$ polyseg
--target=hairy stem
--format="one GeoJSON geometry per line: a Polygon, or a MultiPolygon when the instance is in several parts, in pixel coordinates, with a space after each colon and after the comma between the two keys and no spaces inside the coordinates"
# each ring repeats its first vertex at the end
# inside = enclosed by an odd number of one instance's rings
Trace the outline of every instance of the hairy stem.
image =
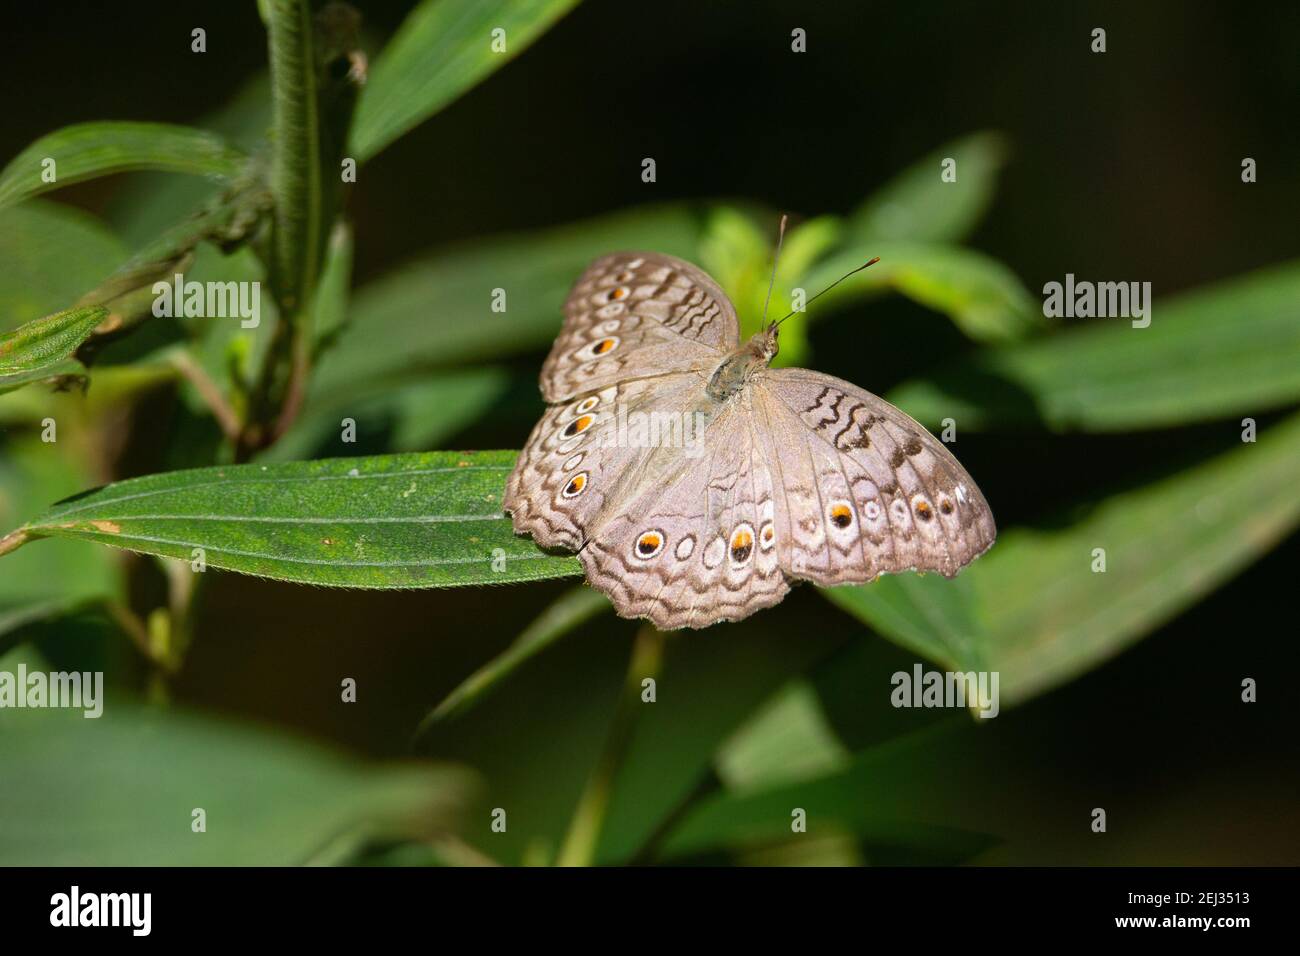
{"type": "Polygon", "coordinates": [[[302,389],[306,371],[295,358],[302,352],[311,298],[316,285],[325,228],[317,86],[317,67],[313,44],[313,18],[309,0],[271,0],[268,35],[273,106],[274,140],[270,174],[274,215],[269,258],[270,274],[279,312],[278,323],[252,395],[249,420],[236,446],[236,460],[247,460],[255,450],[270,443],[282,426],[282,395],[302,389]]]}

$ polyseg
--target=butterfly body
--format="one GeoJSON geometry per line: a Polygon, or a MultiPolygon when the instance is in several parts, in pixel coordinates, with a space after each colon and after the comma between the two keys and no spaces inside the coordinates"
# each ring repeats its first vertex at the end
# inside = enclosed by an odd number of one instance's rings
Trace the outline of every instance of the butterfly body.
{"type": "Polygon", "coordinates": [[[647,618],[661,628],[702,627],[724,620],[738,620],[782,600],[793,580],[828,585],[866,582],[883,573],[917,569],[951,576],[992,545],[996,532],[991,512],[975,483],[941,443],[894,406],[848,382],[808,370],[769,367],[778,347],[775,325],[741,344],[735,310],[712,278],[683,260],[651,253],[622,253],[598,259],[577,282],[565,305],[565,324],[542,371],[542,392],[550,406],[534,430],[508,483],[504,504],[518,533],[530,533],[541,547],[577,550],[591,584],[606,593],[622,616],[647,618]]]}

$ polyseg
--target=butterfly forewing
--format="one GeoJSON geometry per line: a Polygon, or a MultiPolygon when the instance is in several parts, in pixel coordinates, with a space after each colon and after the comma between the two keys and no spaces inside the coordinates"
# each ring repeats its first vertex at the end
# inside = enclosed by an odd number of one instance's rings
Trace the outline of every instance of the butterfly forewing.
{"type": "Polygon", "coordinates": [[[711,372],[725,353],[737,346],[739,332],[735,309],[713,280],[696,267],[674,257],[651,253],[618,253],[596,260],[578,280],[565,303],[565,321],[540,375],[543,396],[547,402],[559,402],[624,380],[679,371],[711,372]]]}
{"type": "Polygon", "coordinates": [[[630,486],[643,471],[644,460],[656,449],[628,444],[620,434],[620,425],[629,415],[666,405],[676,405],[695,400],[704,390],[697,376],[681,373],[649,379],[637,379],[610,386],[550,407],[534,429],[508,481],[503,508],[512,514],[516,532],[529,532],[542,547],[579,549],[607,504],[631,493],[630,486]]]}

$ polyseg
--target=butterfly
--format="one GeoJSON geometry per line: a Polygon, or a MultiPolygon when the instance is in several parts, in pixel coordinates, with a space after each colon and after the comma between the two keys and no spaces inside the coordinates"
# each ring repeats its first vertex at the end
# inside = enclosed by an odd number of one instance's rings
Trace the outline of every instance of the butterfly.
{"type": "Polygon", "coordinates": [[[698,267],[669,255],[629,251],[600,257],[580,276],[564,304],[564,323],[540,374],[541,392],[549,407],[533,431],[507,483],[503,506],[518,534],[529,533],[541,548],[576,550],[590,583],[609,597],[620,616],[647,618],[660,629],[697,628],[740,619],[781,601],[794,582],[805,580],[824,586],[869,582],[883,573],[934,570],[950,578],[991,546],[997,533],[991,510],[975,482],[941,442],[892,404],[848,382],[812,370],[769,367],[778,349],[778,321],[741,344],[737,311],[717,283],[698,267]]]}

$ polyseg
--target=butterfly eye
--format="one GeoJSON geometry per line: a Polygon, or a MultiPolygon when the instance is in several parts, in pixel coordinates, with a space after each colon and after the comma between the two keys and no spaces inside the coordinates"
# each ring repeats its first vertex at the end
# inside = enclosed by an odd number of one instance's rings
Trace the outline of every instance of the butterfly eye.
{"type": "Polygon", "coordinates": [[[754,540],[752,529],[746,525],[742,525],[733,532],[730,544],[730,554],[733,565],[739,565],[745,563],[752,554],[754,540]]]}
{"type": "Polygon", "coordinates": [[[581,494],[587,484],[587,474],[584,472],[573,476],[565,486],[562,493],[565,498],[573,498],[581,494]]]}
{"type": "Polygon", "coordinates": [[[647,560],[656,556],[662,551],[665,543],[665,536],[661,531],[651,530],[643,533],[637,538],[634,548],[635,555],[640,559],[647,560]]]}
{"type": "Polygon", "coordinates": [[[833,504],[829,510],[829,518],[832,524],[838,528],[843,529],[848,527],[852,522],[852,509],[846,504],[842,502],[838,502],[833,504]]]}

